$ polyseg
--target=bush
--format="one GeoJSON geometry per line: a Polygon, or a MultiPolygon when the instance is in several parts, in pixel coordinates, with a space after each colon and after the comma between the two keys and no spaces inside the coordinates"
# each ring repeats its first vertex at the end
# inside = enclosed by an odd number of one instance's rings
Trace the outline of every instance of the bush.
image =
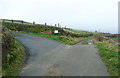
{"type": "Polygon", "coordinates": [[[96,40],[102,42],[103,42],[103,38],[104,40],[103,35],[102,33],[99,33],[95,35],[96,40]]]}

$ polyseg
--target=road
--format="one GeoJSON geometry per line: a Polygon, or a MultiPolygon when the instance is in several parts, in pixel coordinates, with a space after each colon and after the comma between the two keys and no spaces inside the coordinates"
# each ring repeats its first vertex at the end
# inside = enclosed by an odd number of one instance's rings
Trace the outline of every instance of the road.
{"type": "Polygon", "coordinates": [[[30,56],[27,62],[26,66],[25,66],[20,74],[20,76],[107,76],[109,75],[104,64],[101,59],[97,50],[93,44],[87,45],[78,44],[74,45],[65,45],[55,41],[41,37],[26,34],[20,33],[16,33],[21,35],[23,36],[15,36],[15,40],[16,39],[19,41],[29,50],[30,56]]]}

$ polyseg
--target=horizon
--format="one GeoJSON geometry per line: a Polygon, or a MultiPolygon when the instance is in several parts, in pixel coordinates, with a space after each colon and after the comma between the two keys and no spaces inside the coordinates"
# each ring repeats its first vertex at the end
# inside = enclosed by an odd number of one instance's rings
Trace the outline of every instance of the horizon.
{"type": "Polygon", "coordinates": [[[46,23],[50,25],[54,25],[60,23],[61,26],[67,26],[69,29],[69,27],[73,29],[82,30],[93,31],[93,32],[97,30],[97,31],[104,32],[108,32],[113,34],[117,34],[118,32],[118,1],[120,0],[98,0],[100,1],[92,0],[55,0],[19,0],[1,0],[0,3],[0,9],[2,10],[0,13],[0,18],[7,19],[21,20],[31,22],[35,21],[35,22],[39,24],[43,24],[46,23]],[[29,3],[27,2],[29,1],[29,3]]]}

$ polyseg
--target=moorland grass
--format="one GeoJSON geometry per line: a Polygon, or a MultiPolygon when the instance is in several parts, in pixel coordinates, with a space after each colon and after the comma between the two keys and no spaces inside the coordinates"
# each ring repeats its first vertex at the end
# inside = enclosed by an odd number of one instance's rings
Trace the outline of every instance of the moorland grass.
{"type": "MultiPolygon", "coordinates": [[[[108,71],[111,76],[118,76],[119,74],[118,73],[118,69],[120,65],[118,61],[118,51],[120,55],[120,52],[118,50],[118,45],[119,43],[112,41],[108,40],[104,40],[106,41],[100,42],[96,41],[94,42],[98,49],[101,57],[103,61],[107,67],[108,71]]],[[[119,46],[120,48],[120,45],[119,46]]]]}
{"type": "MultiPolygon", "coordinates": [[[[33,25],[33,23],[29,23],[25,22],[23,23],[19,21],[15,21],[14,19],[13,23],[21,24],[32,25],[33,25]]],[[[13,22],[10,20],[4,20],[4,22],[11,23],[13,22]]],[[[2,18],[0,21],[3,21],[2,18]]]]}
{"type": "Polygon", "coordinates": [[[82,34],[93,33],[93,32],[86,31],[78,30],[68,29],[64,29],[64,31],[66,31],[77,34],[82,34]]]}
{"type": "Polygon", "coordinates": [[[22,36],[22,35],[14,33],[12,33],[12,35],[17,36],[22,36]]]}
{"type": "Polygon", "coordinates": [[[88,45],[88,42],[82,42],[83,45],[88,45]]]}
{"type": "Polygon", "coordinates": [[[15,44],[14,45],[10,50],[7,55],[7,62],[3,64],[2,69],[2,75],[5,76],[16,76],[20,73],[21,69],[21,66],[25,56],[25,50],[24,46],[17,41],[15,39],[15,44]]]}

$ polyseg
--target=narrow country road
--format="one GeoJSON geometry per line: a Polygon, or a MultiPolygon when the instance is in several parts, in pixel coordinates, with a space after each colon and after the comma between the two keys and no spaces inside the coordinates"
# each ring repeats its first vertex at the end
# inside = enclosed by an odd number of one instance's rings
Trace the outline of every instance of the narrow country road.
{"type": "Polygon", "coordinates": [[[29,49],[30,56],[27,62],[27,65],[25,66],[20,74],[20,76],[107,76],[110,74],[108,74],[105,66],[101,59],[97,50],[93,44],[88,45],[84,45],[78,44],[72,46],[68,45],[65,45],[58,42],[41,37],[26,34],[20,33],[16,33],[24,36],[15,36],[15,40],[16,39],[22,43],[25,46],[29,49]]]}

